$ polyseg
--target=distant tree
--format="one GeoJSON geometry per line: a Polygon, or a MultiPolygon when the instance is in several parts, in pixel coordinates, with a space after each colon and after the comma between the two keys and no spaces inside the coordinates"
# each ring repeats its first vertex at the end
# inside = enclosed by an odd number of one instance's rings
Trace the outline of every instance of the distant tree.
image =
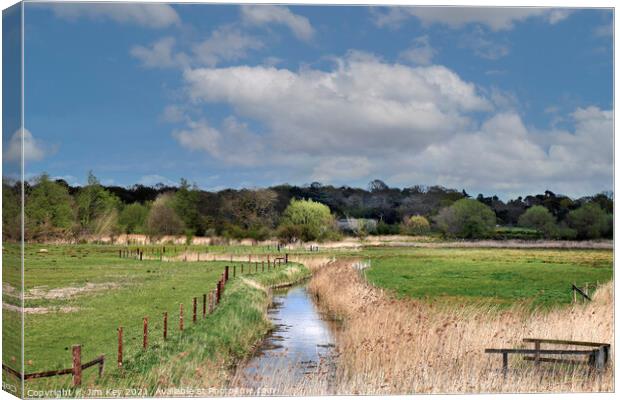
{"type": "Polygon", "coordinates": [[[602,237],[605,233],[609,231],[609,223],[611,216],[603,211],[598,203],[587,203],[575,210],[571,211],[568,215],[568,225],[572,228],[576,230],[578,239],[596,239],[602,237]]]}
{"type": "Polygon", "coordinates": [[[120,207],[120,203],[119,199],[104,188],[93,174],[89,171],[88,184],[79,190],[76,198],[77,210],[79,221],[83,229],[92,232],[96,230],[95,225],[100,225],[102,221],[96,221],[99,219],[109,220],[113,214],[112,210],[120,207]]]}
{"type": "Polygon", "coordinates": [[[4,240],[21,240],[21,230],[22,226],[21,221],[21,185],[17,182],[11,181],[5,178],[4,177],[2,185],[2,231],[4,240]]]}
{"type": "Polygon", "coordinates": [[[470,199],[462,199],[457,201],[449,207],[441,209],[435,220],[439,229],[447,236],[466,238],[482,238],[487,237],[493,232],[496,221],[496,217],[493,211],[487,206],[476,200],[470,199]]]}
{"type": "Polygon", "coordinates": [[[146,229],[146,223],[149,211],[146,206],[136,202],[129,205],[125,206],[119,215],[118,221],[120,225],[125,233],[144,233],[146,229]]]}
{"type": "Polygon", "coordinates": [[[178,235],[184,233],[185,227],[182,220],[176,213],[172,205],[174,200],[172,194],[162,194],[154,202],[150,210],[147,221],[147,227],[149,234],[156,236],[165,235],[178,235]]]}
{"type": "Polygon", "coordinates": [[[405,220],[405,233],[416,235],[424,235],[430,233],[430,224],[428,220],[424,217],[419,215],[414,215],[405,220]]]}
{"type": "Polygon", "coordinates": [[[519,225],[523,227],[535,229],[543,234],[546,238],[554,237],[557,233],[557,227],[556,220],[548,209],[542,206],[533,206],[526,210],[519,218],[519,225]]]}
{"type": "Polygon", "coordinates": [[[377,179],[375,179],[368,184],[368,190],[371,192],[378,192],[388,190],[389,188],[387,184],[381,180],[377,179]]]}
{"type": "Polygon", "coordinates": [[[67,233],[74,223],[75,216],[72,197],[69,194],[66,188],[59,184],[50,180],[48,174],[43,174],[38,178],[38,182],[33,186],[25,201],[25,214],[26,238],[32,238],[36,237],[41,238],[51,235],[67,233]]]}
{"type": "Polygon", "coordinates": [[[334,220],[329,209],[326,205],[310,200],[297,200],[293,199],[285,210],[282,216],[279,231],[280,238],[290,241],[300,239],[304,241],[322,240],[328,237],[334,230],[334,220]],[[292,237],[293,233],[298,234],[298,237],[292,237]]]}
{"type": "Polygon", "coordinates": [[[187,180],[182,178],[180,187],[175,193],[173,202],[171,204],[176,213],[182,220],[190,235],[201,234],[204,232],[205,228],[204,220],[199,212],[199,207],[200,195],[198,189],[194,186],[190,186],[187,180]]]}

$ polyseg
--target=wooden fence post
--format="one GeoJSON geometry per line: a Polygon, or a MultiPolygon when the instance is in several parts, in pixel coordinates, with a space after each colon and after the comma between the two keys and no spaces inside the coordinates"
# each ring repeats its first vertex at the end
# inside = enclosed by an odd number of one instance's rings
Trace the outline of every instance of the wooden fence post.
{"type": "Polygon", "coordinates": [[[163,317],[163,337],[164,341],[167,340],[168,321],[168,313],[166,312],[164,312],[163,317]]]}
{"type": "Polygon", "coordinates": [[[241,275],[243,275],[244,269],[244,267],[242,263],[241,265],[241,275]]]}
{"type": "Polygon", "coordinates": [[[216,304],[219,304],[221,297],[221,283],[222,283],[221,279],[220,279],[217,284],[216,302],[216,304]]]}
{"type": "Polygon", "coordinates": [[[104,369],[105,358],[105,355],[101,355],[101,361],[98,367],[98,375],[100,379],[103,375],[104,369]]]}
{"type": "Polygon", "coordinates": [[[236,277],[236,265],[233,265],[233,278],[236,277]]]}
{"type": "Polygon", "coordinates": [[[224,277],[224,282],[227,282],[229,278],[229,266],[225,266],[224,277]]]}
{"type": "Polygon", "coordinates": [[[193,299],[193,307],[192,322],[195,323],[196,323],[197,317],[197,299],[195,296],[193,299]]]}
{"type": "Polygon", "coordinates": [[[206,306],[207,304],[206,299],[207,295],[205,294],[203,294],[203,307],[202,312],[203,320],[206,316],[206,306]]]}
{"type": "Polygon", "coordinates": [[[143,322],[143,349],[146,350],[148,346],[148,317],[144,317],[143,322]]]}
{"type": "Polygon", "coordinates": [[[209,293],[209,314],[212,314],[213,312],[214,304],[213,306],[213,302],[214,294],[212,289],[209,293]]]}
{"type": "Polygon", "coordinates": [[[139,260],[142,261],[143,259],[143,253],[144,252],[140,251],[139,256],[139,260]]]}
{"type": "Polygon", "coordinates": [[[288,253],[285,253],[285,264],[288,264],[288,253]]]}
{"type": "Polygon", "coordinates": [[[118,368],[122,368],[123,358],[123,330],[122,326],[118,328],[118,351],[117,358],[118,368]]]}
{"type": "Polygon", "coordinates": [[[179,328],[182,333],[184,327],[183,318],[183,305],[181,302],[180,306],[179,323],[179,328]]]}
{"type": "Polygon", "coordinates": [[[77,386],[81,385],[82,381],[82,375],[81,352],[81,345],[74,345],[72,348],[72,364],[73,386],[77,386]]]}
{"type": "Polygon", "coordinates": [[[576,303],[577,302],[576,293],[575,286],[576,288],[576,284],[574,281],[572,289],[573,293],[573,303],[576,303]]]}

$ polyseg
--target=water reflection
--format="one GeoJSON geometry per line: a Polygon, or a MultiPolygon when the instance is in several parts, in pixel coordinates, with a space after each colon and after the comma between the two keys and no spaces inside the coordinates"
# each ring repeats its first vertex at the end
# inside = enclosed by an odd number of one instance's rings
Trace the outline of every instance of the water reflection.
{"type": "Polygon", "coordinates": [[[264,340],[255,356],[238,372],[236,380],[239,386],[256,388],[261,387],[286,386],[297,383],[301,383],[309,375],[323,375],[329,378],[333,373],[334,324],[325,319],[313,302],[304,285],[291,288],[285,291],[274,292],[274,303],[268,312],[269,317],[275,327],[271,334],[264,340]]]}

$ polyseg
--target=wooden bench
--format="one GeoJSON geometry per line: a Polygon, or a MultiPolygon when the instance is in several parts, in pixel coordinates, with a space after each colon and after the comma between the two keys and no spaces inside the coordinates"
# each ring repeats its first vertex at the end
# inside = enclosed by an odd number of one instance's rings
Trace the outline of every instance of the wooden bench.
{"type": "Polygon", "coordinates": [[[508,354],[525,354],[523,360],[534,361],[537,366],[542,362],[548,362],[578,365],[588,365],[598,371],[604,370],[609,360],[610,344],[593,342],[574,341],[551,339],[525,338],[523,343],[534,343],[534,349],[508,349],[504,348],[498,349],[485,349],[485,353],[490,354],[502,354],[502,371],[505,378],[508,370],[508,354]],[[582,350],[556,349],[541,349],[542,343],[549,344],[589,347],[589,349],[582,350]],[[581,360],[541,357],[541,355],[578,355],[588,356],[587,360],[581,360]]]}

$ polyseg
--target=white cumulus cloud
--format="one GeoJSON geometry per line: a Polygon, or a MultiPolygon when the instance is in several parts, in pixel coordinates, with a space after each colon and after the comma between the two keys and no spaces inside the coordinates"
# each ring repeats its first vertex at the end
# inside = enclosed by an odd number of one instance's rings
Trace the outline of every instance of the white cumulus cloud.
{"type": "Polygon", "coordinates": [[[413,150],[422,148],[433,141],[467,127],[472,123],[466,113],[491,109],[491,104],[478,94],[475,85],[464,81],[455,73],[443,66],[415,67],[386,63],[367,55],[352,52],[346,57],[337,60],[337,66],[331,71],[304,69],[297,71],[260,66],[240,66],[225,68],[201,68],[185,71],[184,75],[189,93],[194,101],[229,104],[240,117],[259,121],[268,128],[272,146],[312,153],[342,153],[355,152],[361,146],[382,151],[405,146],[413,150]]]}
{"type": "Polygon", "coordinates": [[[310,41],[313,37],[315,32],[310,22],[306,17],[293,13],[287,7],[272,5],[241,5],[241,12],[242,18],[245,23],[258,26],[272,24],[279,24],[287,26],[297,38],[306,41],[310,41]]]}
{"type": "Polygon", "coordinates": [[[4,149],[4,159],[8,162],[14,163],[20,161],[22,156],[22,139],[23,141],[23,152],[24,162],[34,161],[38,161],[44,158],[45,154],[45,151],[37,141],[29,130],[25,129],[17,129],[10,138],[8,143],[4,149]]]}

